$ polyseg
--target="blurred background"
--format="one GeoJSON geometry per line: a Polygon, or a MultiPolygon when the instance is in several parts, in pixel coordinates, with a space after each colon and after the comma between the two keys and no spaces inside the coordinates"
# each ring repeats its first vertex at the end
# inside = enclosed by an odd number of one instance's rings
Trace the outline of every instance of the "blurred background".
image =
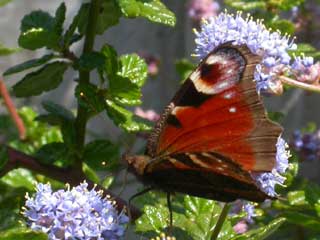
{"type": "MultiPolygon", "coordinates": [[[[199,23],[198,15],[207,15],[213,16],[224,10],[227,4],[223,1],[209,1],[215,2],[215,6],[209,9],[193,5],[192,1],[179,0],[175,1],[169,0],[162,0],[176,15],[178,24],[173,28],[148,22],[144,19],[122,19],[119,25],[113,27],[104,34],[97,37],[95,48],[98,49],[107,42],[115,47],[119,54],[137,52],[148,60],[151,74],[143,90],[143,104],[142,109],[146,110],[151,109],[160,114],[164,107],[170,100],[179,86],[181,79],[176,70],[175,64],[178,59],[186,58],[196,62],[191,56],[195,46],[193,28],[197,27],[199,23]]],[[[274,112],[282,112],[284,116],[282,122],[285,130],[284,137],[289,139],[293,132],[304,127],[310,122],[320,125],[320,95],[295,89],[290,89],[281,96],[263,97],[268,110],[274,112]]],[[[17,40],[19,33],[20,20],[27,14],[33,10],[40,9],[53,13],[57,7],[62,1],[56,0],[45,1],[41,0],[14,0],[0,9],[0,42],[9,47],[18,47],[17,40]]],[[[320,5],[318,0],[306,0],[302,7],[289,9],[282,11],[280,16],[292,22],[294,27],[295,43],[303,42],[310,44],[316,48],[320,48],[320,5]]],[[[18,106],[27,105],[32,106],[38,111],[42,111],[40,102],[44,99],[50,99],[67,107],[75,109],[76,105],[74,95],[75,82],[73,80],[77,78],[77,73],[70,71],[65,74],[64,83],[56,90],[28,99],[15,99],[18,106]]],[[[108,136],[115,141],[121,133],[104,114],[97,117],[90,122],[88,128],[91,136],[108,136]]],[[[42,56],[45,50],[33,51],[22,50],[12,55],[0,58],[0,72],[4,72],[9,67],[33,58],[42,56]]],[[[307,161],[301,165],[300,174],[320,183],[320,163],[319,159],[315,161],[307,161]]],[[[81,1],[65,1],[68,8],[66,24],[68,24],[79,9],[81,1]]],[[[5,78],[8,88],[21,79],[22,75],[16,74],[5,78]]],[[[252,14],[261,18],[268,17],[268,11],[256,11],[252,14]]],[[[80,53],[83,43],[79,42],[73,46],[73,50],[76,54],[80,53]]],[[[230,13],[236,11],[228,4],[230,13]]],[[[0,105],[1,112],[6,110],[0,105]]],[[[202,1],[204,5],[206,1],[202,1]]]]}

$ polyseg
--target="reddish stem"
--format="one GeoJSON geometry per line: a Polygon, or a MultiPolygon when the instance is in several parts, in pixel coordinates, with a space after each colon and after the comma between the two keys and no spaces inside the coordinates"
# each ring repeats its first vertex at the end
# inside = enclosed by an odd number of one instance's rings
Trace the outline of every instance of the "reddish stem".
{"type": "MultiPolygon", "coordinates": [[[[97,185],[90,181],[86,179],[85,175],[82,172],[76,171],[72,168],[60,168],[55,166],[42,164],[34,158],[10,147],[7,147],[8,161],[6,165],[0,172],[0,177],[4,175],[8,172],[14,169],[19,168],[25,168],[30,170],[44,175],[56,180],[63,182],[68,183],[72,186],[78,185],[82,181],[86,180],[89,185],[89,189],[94,187],[98,190],[102,190],[104,196],[110,195],[116,202],[116,207],[119,212],[128,206],[126,201],[118,197],[114,196],[114,194],[101,186],[97,185]]],[[[133,219],[137,219],[142,213],[135,207],[131,206],[130,209],[131,215],[133,219]]]]}
{"type": "Polygon", "coordinates": [[[16,126],[18,130],[20,139],[22,140],[25,139],[26,135],[26,130],[24,124],[22,120],[18,114],[14,104],[10,96],[4,83],[2,79],[0,77],[0,95],[3,97],[4,103],[16,126]]]}

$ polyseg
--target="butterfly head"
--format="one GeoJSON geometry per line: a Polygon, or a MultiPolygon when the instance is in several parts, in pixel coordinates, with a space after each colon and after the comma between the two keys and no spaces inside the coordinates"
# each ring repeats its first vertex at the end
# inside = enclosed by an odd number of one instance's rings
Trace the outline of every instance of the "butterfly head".
{"type": "Polygon", "coordinates": [[[127,163],[128,163],[129,167],[129,168],[133,168],[133,169],[137,174],[142,175],[143,175],[144,172],[147,165],[150,161],[152,159],[148,156],[144,155],[132,155],[134,156],[125,155],[124,158],[127,163]]]}

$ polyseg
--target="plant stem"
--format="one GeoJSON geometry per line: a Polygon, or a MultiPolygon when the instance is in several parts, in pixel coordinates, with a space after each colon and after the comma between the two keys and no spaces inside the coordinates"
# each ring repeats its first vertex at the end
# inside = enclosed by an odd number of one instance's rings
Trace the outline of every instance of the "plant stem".
{"type": "MultiPolygon", "coordinates": [[[[91,0],[88,21],[87,25],[83,50],[83,54],[92,52],[94,44],[96,33],[97,22],[99,14],[100,6],[100,0],[91,0]]],[[[86,109],[78,103],[77,115],[76,120],[77,142],[77,147],[80,153],[82,151],[85,141],[85,136],[86,126],[88,118],[88,114],[86,109]]],[[[79,70],[79,84],[88,84],[90,81],[90,71],[84,70],[79,70]]],[[[79,164],[81,163],[76,163],[79,164]]]]}
{"type": "Polygon", "coordinates": [[[211,236],[211,240],[216,240],[220,232],[224,222],[225,221],[230,208],[231,207],[230,204],[226,203],[224,203],[222,210],[220,214],[217,222],[214,228],[213,232],[211,236]]]}
{"type": "Polygon", "coordinates": [[[26,135],[26,130],[24,124],[22,120],[18,114],[15,106],[2,79],[0,77],[0,96],[2,96],[4,103],[14,122],[18,130],[20,139],[23,140],[25,139],[26,135]]]}
{"type": "MultiPolygon", "coordinates": [[[[50,165],[43,164],[33,157],[7,146],[1,145],[0,146],[6,149],[8,158],[6,164],[0,171],[0,178],[9,172],[15,169],[20,168],[24,168],[62,182],[68,183],[72,186],[75,186],[85,179],[83,172],[73,168],[62,168],[50,165]]],[[[98,191],[102,190],[104,196],[108,195],[115,200],[116,204],[115,206],[120,213],[124,208],[128,206],[127,202],[121,198],[116,196],[109,190],[86,179],[89,189],[94,188],[98,191]]],[[[138,209],[131,205],[130,210],[132,217],[134,220],[141,216],[141,213],[138,209]]]]}
{"type": "Polygon", "coordinates": [[[302,89],[309,91],[320,93],[320,85],[314,85],[301,82],[284,76],[281,76],[280,79],[282,82],[283,83],[287,84],[287,85],[302,89]]]}

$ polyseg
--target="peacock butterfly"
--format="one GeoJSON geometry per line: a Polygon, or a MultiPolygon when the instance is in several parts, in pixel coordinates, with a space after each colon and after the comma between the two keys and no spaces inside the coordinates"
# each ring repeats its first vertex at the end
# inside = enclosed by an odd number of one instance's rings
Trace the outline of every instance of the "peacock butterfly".
{"type": "Polygon", "coordinates": [[[256,64],[260,62],[260,57],[251,53],[247,46],[233,46],[229,43],[220,46],[207,55],[184,83],[164,111],[149,137],[145,155],[135,156],[127,156],[126,159],[132,171],[144,182],[167,193],[178,192],[214,200],[229,202],[240,198],[252,201],[261,202],[270,197],[258,187],[251,174],[258,172],[269,172],[275,167],[276,145],[278,138],[282,131],[281,127],[267,118],[263,104],[256,91],[256,84],[253,79],[256,64]]]}

